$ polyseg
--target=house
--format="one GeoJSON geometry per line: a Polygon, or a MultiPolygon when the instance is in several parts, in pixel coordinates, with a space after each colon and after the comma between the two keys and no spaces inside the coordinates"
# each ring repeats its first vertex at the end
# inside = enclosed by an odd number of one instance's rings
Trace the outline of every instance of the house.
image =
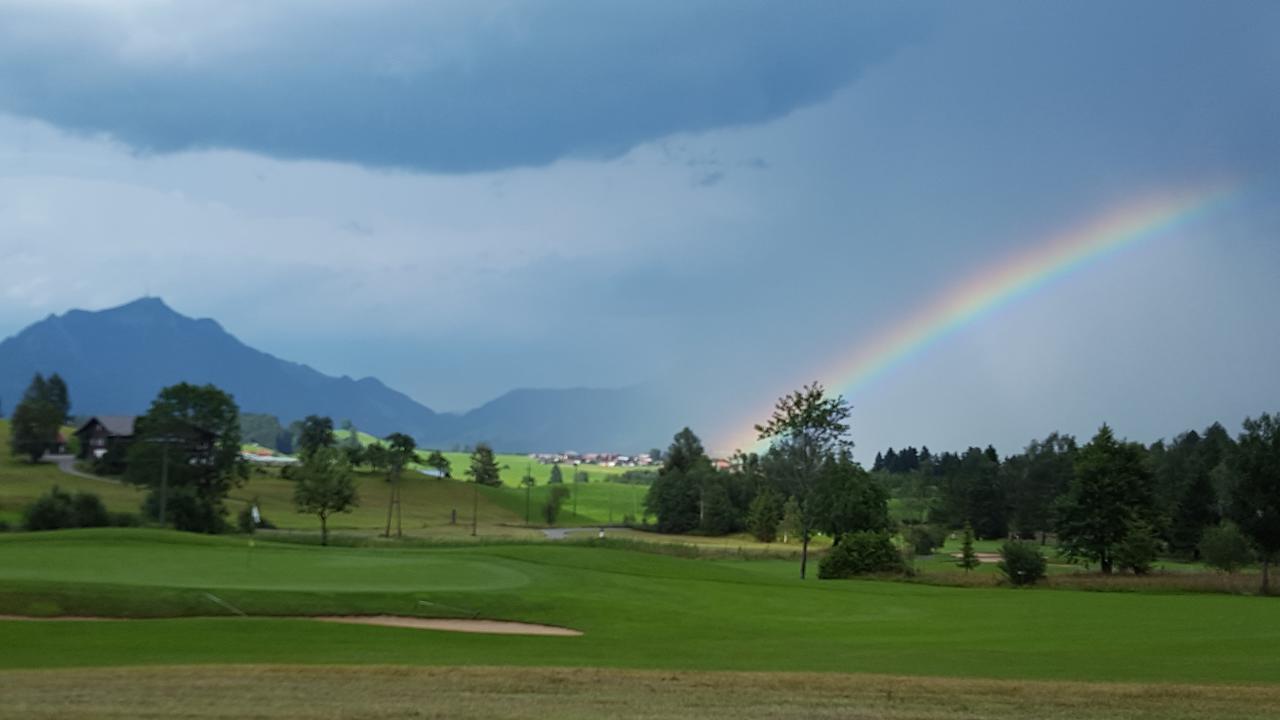
{"type": "Polygon", "coordinates": [[[118,449],[117,455],[122,456],[133,439],[135,431],[136,416],[93,416],[81,425],[75,432],[80,441],[80,450],[79,457],[83,459],[100,459],[110,451],[118,449]]]}

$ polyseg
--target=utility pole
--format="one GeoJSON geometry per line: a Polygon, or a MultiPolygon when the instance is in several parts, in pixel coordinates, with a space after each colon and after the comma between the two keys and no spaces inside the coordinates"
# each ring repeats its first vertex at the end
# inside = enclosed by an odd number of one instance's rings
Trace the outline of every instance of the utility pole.
{"type": "Polygon", "coordinates": [[[168,466],[168,456],[169,444],[167,441],[162,444],[162,457],[161,482],[159,508],[159,522],[162,527],[165,525],[167,496],[168,466]]]}

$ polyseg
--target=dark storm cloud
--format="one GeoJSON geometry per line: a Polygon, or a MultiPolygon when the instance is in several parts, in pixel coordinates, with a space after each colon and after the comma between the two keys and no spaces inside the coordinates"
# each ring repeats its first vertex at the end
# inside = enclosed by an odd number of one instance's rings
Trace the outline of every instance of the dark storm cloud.
{"type": "Polygon", "coordinates": [[[387,1],[354,3],[126,2],[108,8],[55,2],[0,5],[0,111],[37,118],[70,130],[107,134],[142,152],[165,152],[196,148],[233,148],[284,158],[310,158],[429,171],[460,172],[543,165],[562,157],[614,157],[639,143],[670,134],[761,122],[822,99],[923,31],[921,11],[864,3],[820,2],[432,3],[387,1]]]}

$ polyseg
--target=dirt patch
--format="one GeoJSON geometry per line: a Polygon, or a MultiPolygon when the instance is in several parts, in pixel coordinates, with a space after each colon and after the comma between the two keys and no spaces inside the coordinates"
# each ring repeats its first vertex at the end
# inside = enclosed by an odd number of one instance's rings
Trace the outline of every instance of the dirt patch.
{"type": "Polygon", "coordinates": [[[378,615],[376,616],[323,616],[312,618],[318,621],[446,631],[472,633],[548,636],[582,636],[582,632],[568,628],[519,622],[486,620],[448,619],[420,618],[400,616],[378,615]]]}

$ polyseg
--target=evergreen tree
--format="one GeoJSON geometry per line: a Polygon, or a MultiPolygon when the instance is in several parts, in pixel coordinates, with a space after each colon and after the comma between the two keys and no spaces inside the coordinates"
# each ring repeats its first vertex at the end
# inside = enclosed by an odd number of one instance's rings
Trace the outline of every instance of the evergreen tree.
{"type": "Polygon", "coordinates": [[[563,479],[562,472],[558,463],[552,466],[549,479],[547,484],[563,484],[563,479]]]}
{"type": "Polygon", "coordinates": [[[61,426],[65,420],[68,406],[66,386],[56,374],[47,380],[37,372],[14,411],[10,419],[10,446],[13,455],[27,456],[32,463],[38,462],[56,443],[61,426]]]}
{"type": "Polygon", "coordinates": [[[968,572],[979,566],[980,562],[974,549],[974,534],[971,526],[967,525],[964,529],[961,558],[957,564],[968,572]]]}
{"type": "Polygon", "coordinates": [[[472,453],[469,467],[465,474],[478,484],[494,487],[501,486],[500,469],[496,461],[492,448],[487,443],[478,443],[472,453]]]}
{"type": "Polygon", "coordinates": [[[310,415],[303,420],[298,445],[299,452],[304,458],[314,453],[321,448],[333,447],[336,443],[332,418],[310,415]]]}
{"type": "Polygon", "coordinates": [[[1063,553],[1072,560],[1085,560],[1098,563],[1103,573],[1110,574],[1114,568],[1116,550],[1131,530],[1141,526],[1152,527],[1155,519],[1152,477],[1144,462],[1143,447],[1130,443],[1117,441],[1110,427],[1104,424],[1092,440],[1080,450],[1076,458],[1073,482],[1059,505],[1058,535],[1063,553]]]}
{"type": "Polygon", "coordinates": [[[783,520],[784,504],[780,496],[770,488],[766,488],[756,495],[749,508],[747,522],[747,527],[750,533],[759,541],[769,543],[774,542],[777,538],[779,527],[783,520]]]}

